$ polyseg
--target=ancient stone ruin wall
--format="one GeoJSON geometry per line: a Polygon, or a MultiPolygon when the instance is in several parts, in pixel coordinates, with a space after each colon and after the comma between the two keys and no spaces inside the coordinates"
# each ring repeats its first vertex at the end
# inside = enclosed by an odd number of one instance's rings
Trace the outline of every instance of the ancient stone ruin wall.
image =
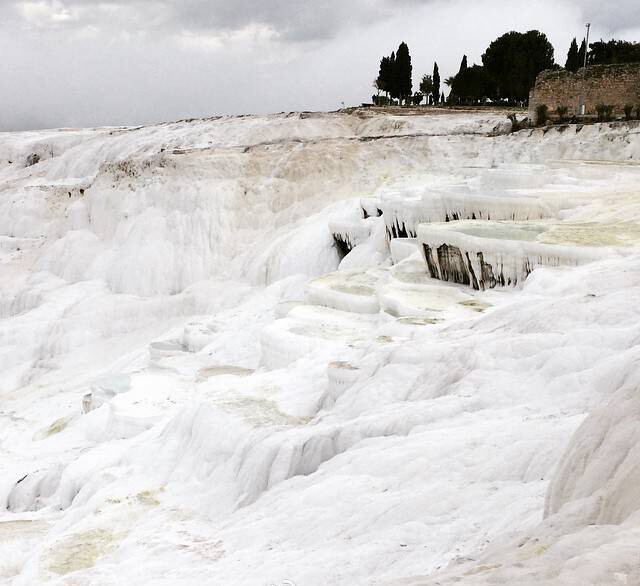
{"type": "Polygon", "coordinates": [[[565,70],[541,72],[536,80],[536,84],[530,93],[529,110],[529,118],[535,123],[536,106],[546,103],[552,116],[559,106],[567,106],[569,117],[578,113],[580,96],[584,95],[587,114],[595,114],[597,104],[605,104],[614,106],[614,115],[622,115],[625,104],[631,104],[635,107],[640,105],[640,63],[591,66],[574,73],[565,70]]]}

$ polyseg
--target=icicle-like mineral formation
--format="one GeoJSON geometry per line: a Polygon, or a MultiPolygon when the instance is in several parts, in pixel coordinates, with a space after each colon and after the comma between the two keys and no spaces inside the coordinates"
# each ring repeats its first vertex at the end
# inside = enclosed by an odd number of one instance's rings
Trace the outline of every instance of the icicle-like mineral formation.
{"type": "Polygon", "coordinates": [[[478,291],[506,285],[515,286],[523,282],[534,269],[541,267],[575,266],[610,256],[616,252],[607,247],[570,246],[540,242],[539,238],[548,230],[549,225],[528,223],[457,221],[459,222],[423,224],[418,227],[418,236],[430,276],[433,278],[470,286],[478,291]]]}

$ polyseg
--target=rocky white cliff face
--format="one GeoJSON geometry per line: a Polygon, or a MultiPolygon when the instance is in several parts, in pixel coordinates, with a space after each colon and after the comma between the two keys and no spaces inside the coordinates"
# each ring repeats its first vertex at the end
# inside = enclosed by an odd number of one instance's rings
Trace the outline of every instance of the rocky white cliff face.
{"type": "MultiPolygon", "coordinates": [[[[433,116],[353,114],[302,114],[189,121],[148,127],[4,133],[0,147],[0,576],[7,584],[282,584],[436,583],[633,584],[638,540],[636,372],[640,290],[638,159],[640,150],[637,128],[612,125],[504,134],[503,114],[452,113],[433,116]],[[436,251],[444,245],[458,249],[468,279],[443,278],[443,264],[430,268],[424,245],[436,251]],[[513,273],[515,287],[501,287],[513,273]]],[[[445,272],[459,271],[457,255],[445,272]]]]}

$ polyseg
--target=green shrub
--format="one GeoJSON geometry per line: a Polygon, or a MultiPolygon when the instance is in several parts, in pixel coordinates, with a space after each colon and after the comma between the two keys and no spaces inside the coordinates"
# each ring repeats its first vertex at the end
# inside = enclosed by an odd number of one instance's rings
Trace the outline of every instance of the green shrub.
{"type": "Polygon", "coordinates": [[[640,119],[640,105],[637,105],[635,109],[636,114],[636,118],[639,119],[640,119]]]}
{"type": "Polygon", "coordinates": [[[629,121],[630,120],[632,119],[633,109],[633,105],[631,104],[626,104],[624,107],[625,120],[629,121]]]}
{"type": "Polygon", "coordinates": [[[375,106],[383,107],[389,105],[389,101],[388,97],[381,95],[375,95],[373,96],[372,97],[372,101],[375,106]]]}
{"type": "Polygon", "coordinates": [[[605,118],[607,121],[611,120],[613,116],[614,106],[612,105],[607,105],[605,109],[605,118]]]}
{"type": "Polygon", "coordinates": [[[565,122],[567,118],[568,108],[567,106],[558,106],[556,110],[556,113],[560,122],[565,122]]]}
{"type": "Polygon", "coordinates": [[[536,108],[536,115],[537,125],[540,126],[544,125],[548,119],[548,114],[549,110],[547,104],[539,104],[536,108]]]}
{"type": "Polygon", "coordinates": [[[607,121],[611,120],[613,112],[613,105],[609,105],[600,103],[596,106],[596,110],[598,117],[599,122],[607,121]]]}
{"type": "Polygon", "coordinates": [[[511,132],[517,132],[523,129],[528,127],[527,117],[522,121],[518,121],[516,113],[507,114],[507,118],[512,122],[511,132]]]}

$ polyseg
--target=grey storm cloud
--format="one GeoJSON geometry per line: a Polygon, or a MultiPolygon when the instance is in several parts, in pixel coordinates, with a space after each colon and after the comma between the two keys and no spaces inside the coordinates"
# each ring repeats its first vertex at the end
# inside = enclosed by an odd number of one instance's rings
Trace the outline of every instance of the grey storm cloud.
{"type": "Polygon", "coordinates": [[[0,5],[0,12],[6,20],[21,24],[56,29],[69,29],[91,26],[102,28],[116,27],[120,29],[150,32],[156,31],[173,33],[210,31],[214,32],[239,30],[252,25],[262,25],[268,27],[282,39],[293,41],[309,41],[327,39],[347,28],[370,24],[394,12],[391,3],[385,0],[236,0],[232,2],[224,0],[10,0],[0,5]]]}
{"type": "Polygon", "coordinates": [[[387,10],[384,4],[375,0],[352,0],[348,2],[341,0],[327,0],[320,2],[309,0],[238,0],[234,3],[223,0],[215,0],[207,2],[200,0],[188,0],[184,2],[170,2],[172,11],[178,23],[193,28],[205,26],[214,29],[239,29],[251,24],[261,24],[269,26],[286,38],[294,40],[313,40],[330,38],[339,30],[356,25],[366,24],[381,18],[387,10]]]}
{"type": "MultiPolygon", "coordinates": [[[[6,0],[0,3],[0,14],[6,20],[44,28],[73,29],[90,26],[102,29],[113,29],[152,33],[211,32],[237,31],[252,25],[260,25],[270,28],[281,40],[293,42],[327,40],[346,30],[368,25],[419,6],[444,3],[440,0],[179,0],[6,0]]],[[[585,19],[591,20],[606,32],[614,31],[640,21],[640,3],[635,0],[618,0],[614,11],[600,0],[584,0],[574,3],[585,19]]],[[[476,5],[491,5],[491,0],[473,0],[476,5]]]]}
{"type": "Polygon", "coordinates": [[[603,2],[587,2],[586,7],[583,13],[588,18],[594,23],[606,29],[611,32],[640,24],[640,4],[635,0],[619,0],[615,5],[615,9],[603,2]]]}
{"type": "MultiPolygon", "coordinates": [[[[610,3],[599,0],[576,0],[571,2],[583,15],[585,22],[590,21],[608,33],[623,29],[631,25],[637,27],[640,23],[640,2],[636,0],[617,0],[614,6],[610,3]]],[[[386,0],[388,6],[395,5],[396,7],[421,6],[432,4],[434,0],[386,0]]],[[[491,5],[491,0],[475,0],[479,4],[491,5]]],[[[531,4],[537,4],[535,0],[531,4]]]]}

